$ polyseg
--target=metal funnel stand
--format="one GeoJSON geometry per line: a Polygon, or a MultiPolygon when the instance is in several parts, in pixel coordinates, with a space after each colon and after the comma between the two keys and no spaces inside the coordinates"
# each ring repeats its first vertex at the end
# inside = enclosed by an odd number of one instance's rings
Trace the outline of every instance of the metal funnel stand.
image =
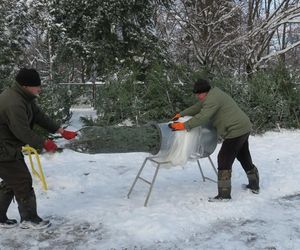
{"type": "MultiPolygon", "coordinates": [[[[200,135],[200,142],[199,152],[195,153],[190,156],[190,160],[196,160],[202,177],[203,182],[209,180],[213,182],[218,182],[213,179],[206,176],[203,171],[200,163],[200,159],[204,158],[208,158],[211,166],[217,176],[217,171],[215,166],[210,156],[214,151],[217,145],[217,135],[216,131],[213,127],[208,125],[201,128],[200,135]]],[[[149,189],[145,199],[144,206],[146,207],[148,203],[152,190],[158,174],[159,169],[163,166],[172,163],[169,161],[162,161],[161,157],[155,156],[149,156],[151,157],[146,157],[135,178],[127,195],[128,199],[129,198],[138,180],[140,180],[149,185],[149,189]],[[153,176],[151,180],[148,180],[142,177],[141,175],[146,166],[151,165],[149,164],[147,165],[148,160],[149,161],[153,162],[156,168],[153,176]]],[[[172,140],[174,139],[174,133],[168,127],[166,122],[162,124],[158,124],[161,140],[161,147],[158,155],[161,155],[169,149],[172,144],[172,140]]]]}

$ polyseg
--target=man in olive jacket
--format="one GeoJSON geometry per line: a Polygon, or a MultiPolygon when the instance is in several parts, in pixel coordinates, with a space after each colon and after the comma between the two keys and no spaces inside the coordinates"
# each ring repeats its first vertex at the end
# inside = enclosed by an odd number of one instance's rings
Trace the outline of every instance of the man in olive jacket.
{"type": "Polygon", "coordinates": [[[56,144],[50,139],[44,138],[37,134],[32,129],[35,123],[51,133],[59,133],[66,139],[71,139],[78,135],[74,132],[65,130],[45,115],[35,103],[35,99],[41,90],[41,81],[39,75],[36,70],[23,68],[18,73],[16,77],[16,83],[11,87],[0,94],[0,177],[2,181],[0,184],[0,227],[10,228],[17,225],[17,221],[13,219],[8,219],[6,213],[14,195],[16,199],[21,219],[20,228],[26,228],[41,229],[50,225],[49,220],[42,220],[37,213],[35,192],[32,186],[32,178],[24,160],[21,147],[27,144],[36,149],[44,149],[50,152],[54,152],[57,148],[56,144]]]}
{"type": "Polygon", "coordinates": [[[209,201],[217,201],[225,199],[231,199],[231,177],[232,165],[236,157],[239,160],[248,177],[249,183],[246,187],[250,189],[254,193],[259,193],[259,177],[258,170],[252,162],[250,153],[248,140],[251,128],[251,123],[248,117],[238,106],[232,98],[217,87],[212,88],[207,80],[199,79],[195,82],[193,91],[199,100],[199,102],[175,115],[175,117],[171,120],[175,121],[184,116],[193,116],[191,119],[183,123],[179,122],[175,122],[168,125],[174,130],[189,130],[195,127],[211,123],[216,129],[218,133],[224,140],[218,155],[218,195],[209,201]]]}

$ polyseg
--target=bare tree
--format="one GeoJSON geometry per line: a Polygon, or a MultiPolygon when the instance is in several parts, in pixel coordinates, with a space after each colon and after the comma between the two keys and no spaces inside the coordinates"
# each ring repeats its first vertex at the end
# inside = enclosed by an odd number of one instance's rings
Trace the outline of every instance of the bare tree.
{"type": "Polygon", "coordinates": [[[286,53],[292,49],[300,45],[300,41],[296,39],[288,39],[297,29],[297,25],[300,21],[300,9],[299,0],[243,0],[239,1],[193,0],[176,0],[170,8],[163,10],[159,20],[159,35],[165,39],[171,46],[170,53],[175,57],[178,62],[187,64],[193,68],[205,67],[207,69],[225,68],[235,70],[239,73],[246,72],[249,74],[265,65],[268,61],[279,57],[284,61],[286,53]]]}
{"type": "Polygon", "coordinates": [[[228,0],[216,1],[218,0],[178,0],[165,12],[160,21],[164,23],[161,35],[171,44],[172,52],[179,62],[185,62],[194,68],[204,67],[209,70],[221,62],[223,63],[234,54],[232,50],[236,47],[235,41],[240,29],[239,25],[241,16],[241,12],[240,5],[228,0]]]}
{"type": "Polygon", "coordinates": [[[251,0],[249,1],[244,1],[243,5],[247,21],[247,25],[243,35],[239,37],[240,41],[245,47],[245,62],[246,72],[250,73],[260,68],[268,61],[279,55],[283,55],[292,49],[300,45],[300,41],[286,41],[286,34],[287,24],[296,24],[300,22],[300,8],[299,1],[286,0],[282,1],[274,0],[267,0],[263,1],[259,0],[251,0]]]}

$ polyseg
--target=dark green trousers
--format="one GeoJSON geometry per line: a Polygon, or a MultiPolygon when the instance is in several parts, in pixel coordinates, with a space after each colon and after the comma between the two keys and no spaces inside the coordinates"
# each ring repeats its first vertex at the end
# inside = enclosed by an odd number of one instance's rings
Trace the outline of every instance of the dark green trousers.
{"type": "Polygon", "coordinates": [[[21,220],[26,220],[38,217],[36,210],[36,203],[35,194],[32,185],[32,178],[27,166],[23,159],[13,161],[0,162],[0,177],[2,180],[0,187],[0,220],[7,218],[6,215],[7,210],[12,200],[14,195],[18,204],[21,220]]]}
{"type": "Polygon", "coordinates": [[[17,200],[21,200],[29,198],[32,194],[32,178],[27,166],[24,160],[22,159],[19,160],[3,162],[0,162],[0,177],[3,181],[5,184],[7,188],[12,190],[17,200]]]}
{"type": "Polygon", "coordinates": [[[221,148],[218,154],[218,170],[231,170],[235,158],[237,158],[246,173],[254,168],[254,167],[249,149],[249,144],[248,140],[249,136],[249,133],[248,133],[241,136],[235,138],[225,139],[222,144],[221,148]]]}

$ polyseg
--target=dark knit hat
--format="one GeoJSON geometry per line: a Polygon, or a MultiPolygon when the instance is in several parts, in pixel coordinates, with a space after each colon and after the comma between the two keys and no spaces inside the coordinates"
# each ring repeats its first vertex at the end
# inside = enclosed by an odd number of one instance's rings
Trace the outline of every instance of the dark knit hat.
{"type": "Polygon", "coordinates": [[[15,80],[22,86],[40,86],[41,84],[40,76],[39,76],[38,72],[34,69],[21,68],[20,70],[16,76],[15,80]]]}
{"type": "Polygon", "coordinates": [[[211,85],[210,85],[209,81],[200,78],[196,80],[194,84],[193,93],[198,94],[202,93],[207,92],[211,89],[211,85]]]}

